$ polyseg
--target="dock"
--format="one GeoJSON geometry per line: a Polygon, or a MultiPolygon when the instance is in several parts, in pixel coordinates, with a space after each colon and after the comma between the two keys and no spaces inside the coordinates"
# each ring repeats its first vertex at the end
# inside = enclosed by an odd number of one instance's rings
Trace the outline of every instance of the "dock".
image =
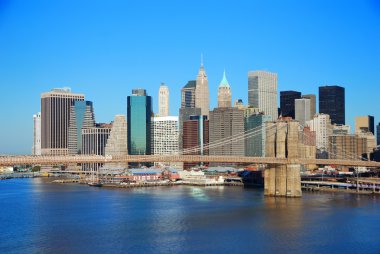
{"type": "Polygon", "coordinates": [[[315,192],[315,191],[336,192],[340,192],[362,194],[380,194],[380,181],[357,180],[359,181],[345,183],[341,182],[325,181],[301,181],[301,186],[303,190],[315,192]]]}

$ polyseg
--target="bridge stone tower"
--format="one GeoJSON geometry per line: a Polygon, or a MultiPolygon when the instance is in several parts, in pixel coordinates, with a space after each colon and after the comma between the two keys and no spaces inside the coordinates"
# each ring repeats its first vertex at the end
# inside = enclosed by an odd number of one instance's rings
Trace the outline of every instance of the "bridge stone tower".
{"type": "MultiPolygon", "coordinates": [[[[266,122],[266,157],[295,159],[299,157],[299,123],[296,121],[277,121],[275,122],[266,122]]],[[[273,165],[264,171],[264,194],[267,196],[292,197],[302,197],[300,173],[300,164],[284,164],[282,165],[273,165]]]]}

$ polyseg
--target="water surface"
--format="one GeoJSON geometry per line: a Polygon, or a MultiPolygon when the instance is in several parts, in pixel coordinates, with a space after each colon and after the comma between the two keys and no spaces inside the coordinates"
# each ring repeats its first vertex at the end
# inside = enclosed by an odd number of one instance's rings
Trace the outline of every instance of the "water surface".
{"type": "Polygon", "coordinates": [[[380,196],[359,196],[350,194],[322,193],[305,193],[301,199],[264,198],[262,190],[233,187],[209,187],[205,188],[181,186],[126,189],[114,189],[98,188],[75,184],[52,184],[50,179],[35,178],[0,181],[0,253],[380,253],[380,196]]]}

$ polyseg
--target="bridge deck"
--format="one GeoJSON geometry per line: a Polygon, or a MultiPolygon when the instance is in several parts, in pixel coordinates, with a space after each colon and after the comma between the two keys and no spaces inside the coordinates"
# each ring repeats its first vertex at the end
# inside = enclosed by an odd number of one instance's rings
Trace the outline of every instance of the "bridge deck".
{"type": "Polygon", "coordinates": [[[165,156],[151,155],[133,155],[118,157],[91,155],[78,155],[74,156],[0,156],[0,166],[29,165],[66,165],[73,164],[94,163],[141,162],[213,162],[257,164],[301,164],[306,165],[310,164],[325,165],[351,166],[372,167],[380,167],[380,163],[371,161],[351,160],[310,159],[302,159],[304,158],[295,159],[264,157],[229,156],[212,156],[190,155],[169,155],[165,156]]]}

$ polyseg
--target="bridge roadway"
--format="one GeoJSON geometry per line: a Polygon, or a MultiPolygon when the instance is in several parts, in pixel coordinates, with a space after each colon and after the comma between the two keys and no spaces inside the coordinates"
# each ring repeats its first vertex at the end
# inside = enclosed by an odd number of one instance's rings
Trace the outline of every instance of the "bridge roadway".
{"type": "Polygon", "coordinates": [[[233,163],[256,164],[272,164],[276,165],[287,164],[299,164],[308,165],[312,164],[323,165],[351,166],[370,167],[376,167],[380,168],[380,162],[353,160],[342,160],[320,159],[306,159],[302,158],[294,159],[283,158],[261,157],[235,156],[221,156],[181,155],[142,155],[114,156],[84,155],[77,155],[71,156],[67,156],[0,156],[0,166],[31,165],[64,165],[90,163],[106,163],[129,162],[199,162],[216,162],[233,163]]]}

